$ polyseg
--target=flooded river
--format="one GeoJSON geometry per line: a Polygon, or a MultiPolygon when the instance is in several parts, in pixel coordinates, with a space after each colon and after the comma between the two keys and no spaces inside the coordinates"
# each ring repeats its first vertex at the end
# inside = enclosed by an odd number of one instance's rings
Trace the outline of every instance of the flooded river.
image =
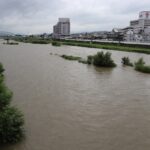
{"type": "Polygon", "coordinates": [[[146,62],[150,65],[150,55],[115,51],[111,51],[113,59],[114,59],[118,66],[113,69],[98,68],[73,61],[68,61],[54,55],[50,55],[51,51],[53,53],[71,55],[85,57],[88,55],[94,54],[101,49],[84,48],[67,46],[53,47],[51,45],[29,44],[20,43],[19,45],[6,45],[0,44],[0,62],[2,62],[6,70],[5,73],[7,86],[13,91],[14,95],[12,104],[22,110],[25,116],[25,120],[26,138],[22,142],[12,146],[0,147],[0,150],[150,150],[150,75],[137,72],[132,67],[123,67],[121,64],[121,58],[124,56],[129,56],[133,62],[142,56],[146,62]]]}

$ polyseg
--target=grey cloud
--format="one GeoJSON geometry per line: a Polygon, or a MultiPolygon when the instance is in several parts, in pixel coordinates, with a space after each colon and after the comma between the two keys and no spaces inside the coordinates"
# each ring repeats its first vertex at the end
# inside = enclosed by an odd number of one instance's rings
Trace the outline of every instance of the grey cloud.
{"type": "Polygon", "coordinates": [[[59,17],[70,17],[71,19],[72,32],[88,31],[103,30],[110,30],[114,27],[126,27],[131,19],[135,19],[138,17],[138,13],[143,10],[148,10],[150,5],[150,1],[148,0],[136,1],[138,0],[128,0],[124,1],[116,0],[78,0],[74,1],[68,0],[0,0],[0,16],[1,20],[0,25],[0,30],[4,30],[13,32],[28,33],[52,32],[52,27],[57,21],[59,17]]]}

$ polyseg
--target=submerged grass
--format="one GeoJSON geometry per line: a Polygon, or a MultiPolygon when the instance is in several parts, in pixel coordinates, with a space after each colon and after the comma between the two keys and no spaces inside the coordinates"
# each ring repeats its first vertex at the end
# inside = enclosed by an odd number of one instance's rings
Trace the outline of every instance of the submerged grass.
{"type": "Polygon", "coordinates": [[[61,57],[67,60],[80,60],[81,58],[82,57],[68,55],[62,55],[59,57],[61,57]]]}
{"type": "Polygon", "coordinates": [[[150,73],[150,66],[144,65],[136,65],[135,67],[135,71],[136,70],[143,73],[150,73]]]}
{"type": "Polygon", "coordinates": [[[116,67],[116,65],[112,59],[111,57],[111,53],[107,52],[105,54],[102,50],[101,52],[99,52],[96,54],[92,56],[88,56],[87,59],[83,59],[83,58],[77,56],[65,55],[61,55],[59,56],[65,59],[70,60],[72,61],[73,60],[80,62],[78,63],[89,64],[93,64],[94,66],[101,67],[116,67]]]}
{"type": "Polygon", "coordinates": [[[143,58],[141,58],[136,62],[135,63],[135,67],[134,65],[135,70],[139,71],[140,72],[146,73],[150,73],[150,66],[146,65],[145,64],[145,60],[144,62],[143,58]]]}
{"type": "Polygon", "coordinates": [[[61,43],[57,41],[52,41],[52,45],[55,46],[61,46],[61,43]]]}
{"type": "Polygon", "coordinates": [[[17,42],[13,42],[5,43],[5,42],[2,44],[9,45],[19,45],[19,43],[17,42]]]}
{"type": "Polygon", "coordinates": [[[88,64],[87,60],[83,59],[78,60],[79,63],[88,64]]]}

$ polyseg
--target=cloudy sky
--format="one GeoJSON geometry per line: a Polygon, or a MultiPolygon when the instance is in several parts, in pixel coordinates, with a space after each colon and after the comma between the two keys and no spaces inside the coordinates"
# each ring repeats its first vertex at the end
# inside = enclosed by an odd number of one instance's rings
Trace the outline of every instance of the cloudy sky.
{"type": "Polygon", "coordinates": [[[59,17],[69,17],[71,20],[71,33],[77,32],[94,31],[106,30],[110,30],[115,27],[124,27],[128,26],[131,19],[138,19],[138,13],[143,10],[150,10],[150,0],[124,0],[126,1],[118,0],[0,0],[0,31],[8,31],[16,33],[21,33],[30,34],[47,32],[51,34],[53,26],[57,21],[59,17]]]}

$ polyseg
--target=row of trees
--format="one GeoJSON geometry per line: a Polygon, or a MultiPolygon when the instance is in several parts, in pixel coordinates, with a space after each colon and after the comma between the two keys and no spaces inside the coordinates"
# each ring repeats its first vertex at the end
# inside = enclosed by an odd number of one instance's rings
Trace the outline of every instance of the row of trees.
{"type": "Polygon", "coordinates": [[[23,114],[15,107],[10,106],[10,103],[12,99],[12,95],[13,95],[11,91],[7,88],[4,82],[4,74],[3,74],[5,70],[4,69],[2,64],[0,62],[0,144],[15,143],[17,142],[23,137],[24,133],[24,127],[23,129],[24,121],[23,114]]]}

